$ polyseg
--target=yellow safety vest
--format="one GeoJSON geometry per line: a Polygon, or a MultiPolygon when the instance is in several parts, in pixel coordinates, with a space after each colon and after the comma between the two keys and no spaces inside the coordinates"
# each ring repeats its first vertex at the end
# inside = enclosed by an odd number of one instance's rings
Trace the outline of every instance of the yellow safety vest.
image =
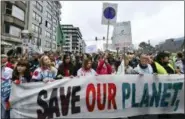
{"type": "MultiPolygon", "coordinates": [[[[168,74],[165,68],[158,63],[156,61],[155,64],[157,71],[158,74],[168,74]]],[[[170,63],[168,65],[174,72],[174,69],[170,63]]]]}

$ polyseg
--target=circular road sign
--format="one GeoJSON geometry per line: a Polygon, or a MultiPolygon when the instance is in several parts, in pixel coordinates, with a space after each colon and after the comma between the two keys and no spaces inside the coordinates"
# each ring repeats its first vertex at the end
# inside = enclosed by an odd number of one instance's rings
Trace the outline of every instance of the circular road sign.
{"type": "Polygon", "coordinates": [[[108,19],[112,19],[116,16],[116,12],[114,8],[110,7],[109,7],[105,8],[105,9],[103,13],[105,18],[108,19]]]}

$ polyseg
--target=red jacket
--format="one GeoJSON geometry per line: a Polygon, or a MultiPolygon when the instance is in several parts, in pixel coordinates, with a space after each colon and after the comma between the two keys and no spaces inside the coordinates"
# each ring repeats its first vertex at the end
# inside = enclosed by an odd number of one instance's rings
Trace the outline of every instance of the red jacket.
{"type": "Polygon", "coordinates": [[[103,74],[101,75],[106,74],[111,74],[112,72],[112,68],[110,64],[105,63],[105,61],[104,60],[100,60],[96,71],[98,75],[99,74],[103,74]],[[104,63],[105,65],[107,67],[104,67],[104,63]]]}
{"type": "Polygon", "coordinates": [[[7,61],[6,67],[8,67],[12,69],[14,69],[14,67],[12,63],[8,62],[7,61]]]}

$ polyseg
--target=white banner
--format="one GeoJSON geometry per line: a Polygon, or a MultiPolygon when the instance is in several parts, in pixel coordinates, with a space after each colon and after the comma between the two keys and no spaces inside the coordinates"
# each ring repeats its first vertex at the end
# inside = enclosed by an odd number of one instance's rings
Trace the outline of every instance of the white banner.
{"type": "Polygon", "coordinates": [[[159,76],[147,75],[142,76],[134,75],[104,75],[106,76],[89,77],[85,77],[69,79],[64,79],[45,84],[41,82],[39,83],[31,83],[18,85],[12,84],[12,88],[11,92],[10,101],[12,107],[11,114],[11,118],[36,118],[40,119],[53,118],[108,118],[127,117],[139,115],[152,114],[172,114],[179,113],[184,114],[184,75],[163,75],[159,76]]]}
{"type": "Polygon", "coordinates": [[[86,53],[97,53],[97,45],[95,44],[96,45],[92,45],[86,46],[86,53]]]}
{"type": "Polygon", "coordinates": [[[128,22],[124,22],[116,23],[116,25],[114,27],[113,33],[112,42],[115,47],[116,48],[131,47],[132,45],[132,37],[131,28],[131,24],[129,20],[128,22]]]}
{"type": "Polygon", "coordinates": [[[102,24],[105,25],[109,25],[107,24],[111,25],[114,25],[116,23],[117,17],[117,10],[118,4],[108,3],[103,3],[102,16],[102,24]]]}

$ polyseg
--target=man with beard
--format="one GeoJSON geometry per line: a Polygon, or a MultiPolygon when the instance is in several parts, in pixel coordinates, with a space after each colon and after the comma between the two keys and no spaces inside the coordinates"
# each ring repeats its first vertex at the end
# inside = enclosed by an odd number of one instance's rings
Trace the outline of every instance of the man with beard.
{"type": "Polygon", "coordinates": [[[153,69],[154,73],[159,74],[175,74],[175,71],[173,67],[169,62],[169,54],[165,52],[162,52],[158,53],[158,54],[156,58],[156,62],[155,60],[151,65],[153,69]]]}

